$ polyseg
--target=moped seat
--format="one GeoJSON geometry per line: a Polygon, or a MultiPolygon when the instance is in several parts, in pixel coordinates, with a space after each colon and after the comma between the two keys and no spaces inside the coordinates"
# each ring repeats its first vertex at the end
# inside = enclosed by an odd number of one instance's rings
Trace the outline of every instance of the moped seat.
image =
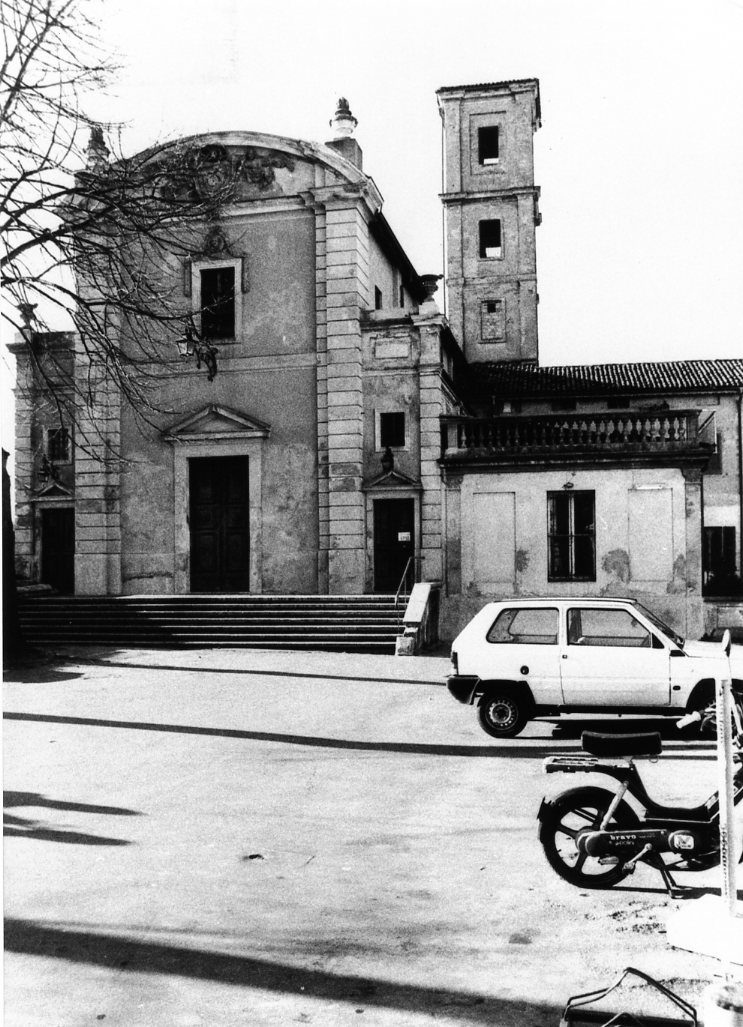
{"type": "Polygon", "coordinates": [[[662,740],[659,732],[653,732],[626,734],[614,734],[584,731],[582,735],[582,748],[587,752],[593,755],[607,757],[649,757],[659,755],[662,751],[662,740]]]}

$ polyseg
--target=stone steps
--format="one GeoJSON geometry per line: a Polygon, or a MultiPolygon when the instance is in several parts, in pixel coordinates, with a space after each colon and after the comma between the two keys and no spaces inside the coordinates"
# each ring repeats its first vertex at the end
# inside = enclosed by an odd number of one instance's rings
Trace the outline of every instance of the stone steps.
{"type": "Polygon", "coordinates": [[[380,653],[394,653],[403,610],[396,610],[393,596],[292,596],[212,595],[102,597],[34,595],[19,599],[20,624],[27,642],[33,645],[87,645],[153,648],[262,648],[380,653]]]}

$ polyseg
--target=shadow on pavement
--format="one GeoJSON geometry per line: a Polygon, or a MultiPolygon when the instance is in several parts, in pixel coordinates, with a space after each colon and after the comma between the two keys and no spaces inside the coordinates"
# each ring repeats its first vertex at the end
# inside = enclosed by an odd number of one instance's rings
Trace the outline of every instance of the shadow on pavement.
{"type": "Polygon", "coordinates": [[[81,672],[62,671],[53,669],[40,663],[34,663],[29,665],[4,667],[3,679],[9,683],[20,683],[41,684],[67,682],[83,677],[81,672]]]}
{"type": "Polygon", "coordinates": [[[73,930],[17,919],[7,919],[5,927],[5,952],[23,953],[106,967],[131,973],[168,974],[293,995],[300,999],[322,999],[351,1004],[358,1012],[362,1006],[393,1009],[411,1013],[430,1012],[451,1020],[488,1025],[557,1024],[560,1011],[558,1007],[470,992],[445,990],[280,964],[251,957],[212,952],[164,944],[119,938],[113,935],[73,930]]]}
{"type": "Polygon", "coordinates": [[[580,738],[581,733],[586,730],[617,734],[628,734],[640,732],[658,731],[664,739],[681,743],[688,739],[695,743],[715,745],[710,739],[701,738],[693,729],[679,730],[673,717],[657,717],[637,718],[632,720],[616,719],[602,719],[588,716],[584,718],[573,717],[569,720],[546,720],[553,724],[553,738],[557,739],[580,738]]]}
{"type": "MultiPolygon", "coordinates": [[[[145,722],[120,721],[106,719],[10,712],[5,712],[2,719],[16,721],[69,724],[82,726],[159,732],[271,742],[302,746],[426,755],[485,758],[540,758],[550,755],[575,753],[575,745],[564,748],[540,741],[535,745],[533,740],[515,740],[505,745],[494,742],[490,745],[478,746],[414,743],[376,742],[235,729],[145,722]]],[[[686,747],[674,754],[673,758],[715,759],[714,753],[702,754],[686,747]]]]}
{"type": "Polygon", "coordinates": [[[183,673],[210,674],[309,679],[332,680],[350,682],[404,684],[422,685],[432,687],[446,687],[443,674],[441,680],[430,680],[410,679],[398,677],[362,676],[354,674],[342,674],[250,668],[187,666],[158,663],[135,663],[131,662],[121,663],[101,658],[85,658],[85,664],[124,669],[136,669],[179,672],[183,673]]]}
{"type": "Polygon", "coordinates": [[[44,808],[85,813],[121,816],[135,816],[142,815],[135,811],[120,807],[102,806],[53,800],[37,793],[10,791],[3,791],[3,836],[8,837],[17,837],[71,844],[79,844],[99,846],[126,846],[132,843],[126,840],[90,834],[73,830],[52,827],[41,821],[9,814],[4,810],[21,807],[44,808]]]}
{"type": "Polygon", "coordinates": [[[101,814],[121,816],[137,816],[142,815],[137,811],[125,808],[109,806],[102,806],[49,799],[37,793],[10,791],[3,791],[3,808],[22,807],[46,808],[95,814],[101,814]]]}
{"type": "Polygon", "coordinates": [[[8,837],[18,837],[30,839],[70,844],[79,844],[97,846],[127,846],[133,843],[126,840],[95,835],[69,830],[51,828],[43,825],[36,821],[10,815],[4,813],[3,822],[3,836],[8,837]]]}

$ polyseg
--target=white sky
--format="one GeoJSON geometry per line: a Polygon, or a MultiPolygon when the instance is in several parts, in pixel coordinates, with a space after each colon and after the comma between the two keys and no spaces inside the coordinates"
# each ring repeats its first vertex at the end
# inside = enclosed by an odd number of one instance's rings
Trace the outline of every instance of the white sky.
{"type": "MultiPolygon", "coordinates": [[[[104,42],[118,52],[123,67],[111,95],[98,97],[93,113],[102,120],[126,122],[123,145],[130,152],[169,138],[208,130],[247,129],[324,142],[338,96],[346,96],[359,123],[356,133],[366,166],[385,198],[384,212],[419,273],[441,272],[441,129],[434,90],[442,86],[530,77],[540,79],[544,127],[535,136],[536,180],[541,187],[542,224],[537,233],[540,351],[543,364],[743,356],[743,0],[381,0],[365,5],[342,0],[88,0],[101,19],[104,42]]],[[[8,384],[11,361],[5,356],[0,367],[2,435],[7,448],[12,434],[8,384]]]]}
{"type": "Polygon", "coordinates": [[[384,212],[419,272],[442,272],[440,187],[441,141],[435,89],[447,85],[537,76],[541,84],[543,127],[535,137],[536,179],[542,190],[538,246],[540,354],[543,363],[743,356],[743,0],[388,0],[362,5],[344,0],[105,0],[103,26],[106,42],[117,49],[124,64],[116,92],[101,105],[100,116],[128,122],[123,141],[130,150],[182,134],[219,129],[249,129],[324,142],[338,95],[346,96],[359,123],[356,133],[366,166],[385,198],[384,212]]]}

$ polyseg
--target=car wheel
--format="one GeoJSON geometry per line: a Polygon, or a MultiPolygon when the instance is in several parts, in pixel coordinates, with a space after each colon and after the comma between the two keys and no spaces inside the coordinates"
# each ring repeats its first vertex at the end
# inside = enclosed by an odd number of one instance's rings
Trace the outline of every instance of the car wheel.
{"type": "Polygon", "coordinates": [[[518,735],[523,729],[528,721],[523,702],[515,697],[511,692],[502,692],[496,691],[485,694],[480,701],[478,713],[480,725],[486,733],[496,738],[509,738],[518,735]]]}

